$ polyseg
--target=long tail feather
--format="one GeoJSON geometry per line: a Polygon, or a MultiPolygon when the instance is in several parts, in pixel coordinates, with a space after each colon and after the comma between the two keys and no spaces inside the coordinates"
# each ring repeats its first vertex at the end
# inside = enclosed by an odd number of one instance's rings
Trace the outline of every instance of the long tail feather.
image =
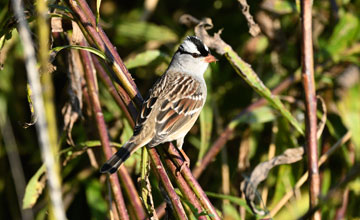
{"type": "Polygon", "coordinates": [[[132,143],[127,143],[117,151],[101,168],[100,171],[102,173],[108,173],[112,174],[116,172],[120,166],[131,154],[134,147],[134,144],[132,143]]]}

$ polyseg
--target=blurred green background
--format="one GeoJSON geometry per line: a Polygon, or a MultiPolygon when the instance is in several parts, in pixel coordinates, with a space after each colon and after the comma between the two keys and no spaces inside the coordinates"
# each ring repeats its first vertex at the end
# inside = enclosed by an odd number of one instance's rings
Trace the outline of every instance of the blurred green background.
{"type": "MultiPolygon", "coordinates": [[[[223,29],[221,37],[251,66],[268,88],[273,88],[289,77],[296,75],[300,67],[301,39],[299,1],[275,0],[249,1],[251,13],[263,32],[255,38],[248,33],[247,23],[241,12],[240,4],[236,0],[194,1],[126,1],[102,0],[100,11],[100,23],[129,69],[142,95],[146,96],[148,89],[165,70],[174,52],[185,36],[194,34],[192,29],[178,23],[179,17],[186,13],[198,18],[210,17],[215,25],[210,33],[223,29]]],[[[319,154],[323,154],[350,129],[353,135],[350,141],[343,146],[321,167],[321,192],[325,195],[343,179],[360,158],[360,68],[360,0],[324,0],[313,2],[313,30],[316,91],[326,102],[328,121],[319,142],[319,154]]],[[[31,120],[27,91],[27,80],[22,48],[17,31],[13,29],[15,22],[9,1],[0,0],[0,110],[1,118],[0,153],[0,219],[21,219],[20,206],[23,195],[17,195],[9,161],[9,149],[4,146],[16,144],[23,171],[24,184],[28,183],[42,164],[35,126],[24,129],[23,124],[31,120]]],[[[241,198],[239,186],[244,177],[248,176],[257,164],[267,160],[271,146],[275,146],[275,154],[281,154],[285,149],[304,145],[304,140],[289,123],[275,111],[266,106],[252,112],[252,117],[244,117],[223,151],[205,171],[198,181],[205,191],[241,198]]],[[[236,115],[260,97],[237,75],[225,57],[212,53],[220,60],[211,66],[205,75],[209,96],[200,120],[188,134],[184,147],[193,167],[236,115]]],[[[68,219],[108,219],[107,187],[96,168],[92,167],[87,153],[75,154],[64,153],[61,158],[67,162],[62,168],[64,202],[68,219]]],[[[274,168],[259,189],[268,210],[272,209],[286,192],[290,190],[307,169],[306,159],[291,165],[284,165],[274,168]]],[[[358,207],[360,203],[360,178],[358,177],[342,188],[321,206],[321,213],[324,219],[333,219],[340,214],[341,208],[345,207],[343,217],[349,219],[360,218],[358,207]]],[[[101,103],[112,141],[122,143],[128,139],[132,131],[122,112],[106,90],[103,84],[99,82],[101,103]]],[[[60,110],[69,101],[66,59],[62,50],[52,64],[57,68],[52,74],[55,90],[56,118],[60,137],[65,137],[64,120],[60,110]]],[[[296,81],[280,95],[286,106],[300,123],[304,124],[304,91],[300,79],[296,81]]],[[[86,112],[92,106],[84,106],[82,118],[76,122],[72,131],[72,136],[76,146],[90,146],[89,141],[97,141],[96,130],[86,112]]],[[[308,210],[308,189],[306,183],[274,218],[279,219],[296,219],[308,210]]],[[[210,198],[225,219],[256,219],[251,213],[242,214],[239,204],[222,199],[210,198]]],[[[45,189],[31,209],[35,219],[45,219],[47,214],[48,196],[45,189]]],[[[36,14],[33,1],[25,1],[25,7],[35,43],[37,39],[34,20],[36,14]]],[[[139,175],[139,152],[127,161],[126,165],[135,183],[139,175]]],[[[160,204],[163,200],[156,186],[156,179],[151,175],[155,204],[160,204]]],[[[97,143],[93,148],[100,165],[104,160],[97,143]]],[[[62,139],[60,149],[71,147],[62,139]]],[[[68,44],[54,40],[53,47],[68,44]]],[[[39,177],[40,188],[44,186],[45,177],[39,177]]],[[[96,1],[88,1],[95,13],[96,1]]],[[[323,111],[318,107],[320,116],[323,111]]]]}

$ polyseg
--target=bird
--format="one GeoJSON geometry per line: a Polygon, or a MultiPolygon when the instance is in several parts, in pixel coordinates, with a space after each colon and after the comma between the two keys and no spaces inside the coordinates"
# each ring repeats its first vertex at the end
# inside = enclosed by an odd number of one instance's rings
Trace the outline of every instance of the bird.
{"type": "Polygon", "coordinates": [[[115,173],[123,162],[138,149],[146,145],[151,148],[163,143],[176,141],[176,147],[185,155],[182,149],[184,138],[195,123],[205,103],[207,94],[207,87],[203,76],[209,64],[218,60],[212,54],[208,48],[197,36],[187,36],[177,49],[166,71],[155,83],[149,91],[149,94],[143,103],[137,118],[132,137],[108,160],[103,165],[100,170],[101,173],[115,173]]]}

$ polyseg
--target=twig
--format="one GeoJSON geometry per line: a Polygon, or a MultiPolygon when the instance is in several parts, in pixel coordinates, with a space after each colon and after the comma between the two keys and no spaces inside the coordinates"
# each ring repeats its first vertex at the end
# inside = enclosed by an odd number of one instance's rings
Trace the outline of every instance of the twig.
{"type": "MultiPolygon", "coordinates": [[[[317,137],[316,138],[317,130],[317,103],[315,87],[314,76],[313,51],[312,36],[312,0],[303,0],[301,3],[301,12],[302,42],[302,54],[301,58],[302,62],[302,72],[303,84],[305,92],[306,118],[306,145],[308,160],[310,195],[310,208],[317,206],[320,193],[320,180],[318,166],[317,137]]],[[[320,213],[319,211],[313,214],[312,219],[321,219],[320,213]]]]}
{"type": "MultiPolygon", "coordinates": [[[[90,53],[81,49],[80,53],[84,64],[85,74],[85,78],[87,82],[88,91],[93,113],[100,138],[104,153],[107,159],[108,159],[112,156],[112,152],[111,148],[104,118],[101,108],[97,90],[95,86],[95,77],[94,72],[95,68],[94,68],[90,53]]],[[[129,219],[129,217],[126,209],[124,200],[121,191],[119,180],[116,175],[110,175],[109,179],[111,184],[111,188],[112,188],[116,203],[121,219],[129,219]]],[[[83,41],[82,46],[87,46],[83,41]]]]}
{"type": "Polygon", "coordinates": [[[259,26],[258,25],[254,20],[252,15],[250,13],[250,6],[248,5],[246,0],[238,0],[242,7],[242,12],[246,19],[248,23],[249,29],[249,33],[254,37],[258,35],[261,31],[259,26]]]}
{"type": "Polygon", "coordinates": [[[40,145],[41,155],[46,167],[49,183],[49,190],[51,202],[53,207],[55,216],[60,220],[65,220],[66,218],[63,203],[61,196],[61,189],[60,178],[56,169],[56,162],[54,152],[51,151],[57,147],[53,146],[50,140],[50,133],[46,117],[44,101],[42,95],[42,89],[36,65],[36,60],[33,42],[30,33],[27,21],[25,20],[23,4],[21,0],[12,0],[12,4],[15,15],[19,22],[18,24],[20,37],[22,41],[24,49],[25,63],[29,83],[33,92],[33,102],[35,111],[38,116],[38,121],[36,124],[38,138],[40,145]]]}

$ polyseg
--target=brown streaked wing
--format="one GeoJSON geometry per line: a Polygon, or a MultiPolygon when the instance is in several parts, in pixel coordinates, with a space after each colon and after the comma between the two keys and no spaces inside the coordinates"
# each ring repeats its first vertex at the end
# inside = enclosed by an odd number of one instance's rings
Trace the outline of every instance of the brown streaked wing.
{"type": "Polygon", "coordinates": [[[199,82],[190,76],[178,75],[176,80],[170,80],[174,83],[167,82],[169,83],[167,87],[168,88],[166,96],[161,98],[161,100],[158,100],[160,105],[159,112],[156,117],[156,123],[155,127],[156,131],[156,135],[152,141],[154,146],[163,142],[170,135],[178,132],[182,129],[186,128],[189,122],[192,123],[194,122],[193,117],[198,117],[204,103],[204,94],[202,94],[199,82]]]}
{"type": "Polygon", "coordinates": [[[141,109],[140,113],[138,115],[136,124],[134,128],[133,136],[137,136],[141,131],[149,116],[152,111],[154,106],[160,95],[165,88],[166,83],[167,79],[167,75],[165,74],[157,81],[149,92],[149,96],[148,97],[144,102],[141,109]]]}

